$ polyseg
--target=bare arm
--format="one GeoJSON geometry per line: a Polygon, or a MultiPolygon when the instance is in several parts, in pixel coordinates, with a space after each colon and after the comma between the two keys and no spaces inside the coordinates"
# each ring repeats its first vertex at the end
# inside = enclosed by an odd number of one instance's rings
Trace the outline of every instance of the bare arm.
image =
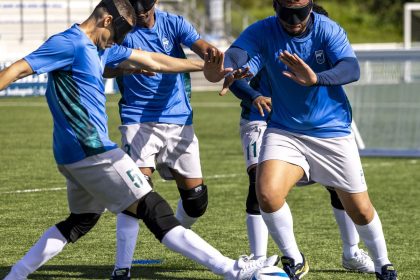
{"type": "Polygon", "coordinates": [[[151,72],[168,73],[178,73],[189,72],[202,71],[204,66],[204,62],[199,60],[195,60],[174,58],[160,53],[149,52],[141,50],[134,50],[129,58],[129,59],[123,62],[119,66],[119,68],[128,69],[132,69],[134,68],[146,70],[151,72]]]}
{"type": "Polygon", "coordinates": [[[203,39],[199,39],[191,46],[191,50],[203,59],[204,59],[205,55],[209,53],[214,49],[218,49],[204,40],[203,39]]]}
{"type": "Polygon", "coordinates": [[[150,72],[146,70],[140,69],[134,67],[131,69],[114,68],[106,67],[104,71],[103,77],[108,79],[109,78],[114,78],[119,76],[130,75],[138,75],[153,76],[157,74],[154,72],[150,72]]]}
{"type": "Polygon", "coordinates": [[[29,64],[23,59],[17,61],[8,67],[0,71],[0,91],[5,89],[6,88],[12,83],[17,80],[25,77],[29,75],[33,74],[33,71],[29,64]]]}

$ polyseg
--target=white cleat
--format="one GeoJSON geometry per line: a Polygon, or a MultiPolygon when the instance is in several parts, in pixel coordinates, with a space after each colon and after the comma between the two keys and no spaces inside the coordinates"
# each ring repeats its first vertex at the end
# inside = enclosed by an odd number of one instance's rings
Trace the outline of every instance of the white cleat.
{"type": "Polygon", "coordinates": [[[251,280],[252,276],[254,272],[263,267],[270,266],[274,266],[279,262],[279,258],[276,254],[268,258],[253,260],[253,255],[249,255],[251,256],[242,256],[236,261],[235,266],[239,271],[236,277],[232,278],[230,277],[224,278],[227,280],[251,280]]]}
{"type": "Polygon", "coordinates": [[[342,259],[342,266],[346,269],[353,271],[355,271],[365,273],[375,273],[374,263],[368,254],[368,253],[361,249],[358,250],[352,258],[348,259],[345,258],[343,254],[342,259]]]}

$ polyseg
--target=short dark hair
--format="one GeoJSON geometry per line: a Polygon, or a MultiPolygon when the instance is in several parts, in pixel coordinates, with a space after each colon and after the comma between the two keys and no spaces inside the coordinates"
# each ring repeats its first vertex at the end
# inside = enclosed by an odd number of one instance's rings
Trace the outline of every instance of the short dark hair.
{"type": "MultiPolygon", "coordinates": [[[[136,18],[134,9],[130,3],[129,0],[113,0],[113,2],[119,13],[122,16],[132,25],[135,25],[136,22],[136,18]]],[[[103,17],[102,16],[103,12],[108,12],[108,11],[104,2],[105,1],[101,1],[95,8],[93,12],[93,15],[97,18],[103,17]]]]}

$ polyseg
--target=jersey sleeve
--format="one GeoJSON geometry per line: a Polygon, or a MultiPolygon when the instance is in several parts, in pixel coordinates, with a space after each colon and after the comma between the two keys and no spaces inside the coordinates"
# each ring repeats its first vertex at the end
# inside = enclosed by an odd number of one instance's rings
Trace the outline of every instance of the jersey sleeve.
{"type": "Polygon", "coordinates": [[[75,48],[73,43],[71,39],[62,34],[58,34],[51,37],[42,45],[36,50],[24,58],[28,63],[36,74],[41,74],[64,68],[73,64],[74,59],[75,55],[75,48]]]}
{"type": "Polygon", "coordinates": [[[252,73],[255,75],[262,69],[265,62],[263,58],[263,52],[264,50],[263,45],[264,41],[260,38],[260,34],[264,34],[263,24],[261,21],[253,24],[244,30],[231,46],[234,47],[239,48],[247,52],[248,56],[250,59],[245,66],[249,66],[252,73]]]}
{"type": "Polygon", "coordinates": [[[122,46],[115,44],[108,51],[107,57],[105,65],[111,67],[115,67],[122,62],[126,60],[130,57],[132,53],[132,49],[122,46]]]}
{"type": "Polygon", "coordinates": [[[261,54],[256,54],[249,60],[245,66],[250,68],[250,72],[254,75],[254,77],[258,74],[263,67],[263,60],[261,54]]]}
{"type": "Polygon", "coordinates": [[[200,39],[201,39],[201,37],[194,27],[185,19],[181,16],[177,17],[178,38],[181,43],[189,48],[191,48],[194,43],[195,42],[200,39]]]}
{"type": "Polygon", "coordinates": [[[338,61],[342,59],[351,57],[356,58],[356,56],[347,37],[347,35],[343,28],[337,24],[332,22],[326,29],[326,34],[327,40],[326,44],[327,48],[326,49],[327,55],[332,65],[335,65],[338,61]]]}

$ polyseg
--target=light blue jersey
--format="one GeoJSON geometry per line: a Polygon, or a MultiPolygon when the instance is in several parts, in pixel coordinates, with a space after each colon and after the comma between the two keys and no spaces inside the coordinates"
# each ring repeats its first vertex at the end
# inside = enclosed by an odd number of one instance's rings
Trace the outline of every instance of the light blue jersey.
{"type": "Polygon", "coordinates": [[[301,58],[317,73],[330,69],[339,60],[348,57],[356,58],[344,30],[338,24],[326,17],[312,12],[314,24],[310,32],[301,38],[291,37],[282,28],[277,17],[270,17],[255,23],[246,29],[232,45],[247,51],[251,58],[256,56],[260,58],[256,66],[251,65],[251,72],[256,73],[262,68],[266,69],[272,90],[272,97],[273,109],[269,126],[301,134],[323,138],[338,137],[348,135],[351,131],[350,127],[352,118],[351,108],[342,86],[318,86],[306,87],[298,84],[281,73],[288,69],[278,58],[281,52],[286,50],[291,53],[295,53],[301,58]]]}
{"type": "Polygon", "coordinates": [[[40,48],[24,58],[37,74],[48,73],[48,82],[46,94],[47,101],[52,114],[54,123],[53,142],[54,155],[58,164],[68,164],[76,162],[90,156],[102,153],[117,147],[108,137],[107,116],[105,110],[105,102],[104,85],[102,75],[106,64],[117,64],[127,59],[131,54],[132,50],[116,45],[110,49],[98,50],[96,46],[77,25],[73,25],[70,29],[49,38],[40,48]]]}
{"type": "MultiPolygon", "coordinates": [[[[189,74],[162,74],[158,73],[154,76],[136,75],[123,76],[118,79],[118,83],[122,96],[120,103],[120,112],[122,124],[128,124],[149,122],[168,123],[173,124],[188,125],[192,125],[192,109],[190,103],[190,79],[189,74]]],[[[156,10],[155,13],[155,24],[152,29],[136,27],[127,36],[122,45],[132,48],[161,53],[178,58],[186,58],[181,45],[182,44],[190,48],[200,37],[196,30],[183,17],[156,10]]]]}

